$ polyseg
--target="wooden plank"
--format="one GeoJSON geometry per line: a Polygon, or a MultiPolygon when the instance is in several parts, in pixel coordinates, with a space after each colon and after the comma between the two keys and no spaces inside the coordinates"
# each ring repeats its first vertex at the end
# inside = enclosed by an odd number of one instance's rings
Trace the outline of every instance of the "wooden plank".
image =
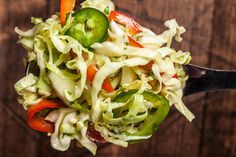
{"type": "MultiPolygon", "coordinates": [[[[231,157],[236,157],[236,113],[235,100],[234,100],[236,93],[235,91],[228,92],[215,92],[209,94],[209,98],[215,98],[215,100],[211,100],[207,101],[205,109],[205,116],[206,118],[204,127],[202,147],[200,155],[203,157],[220,157],[224,156],[231,157]]],[[[222,1],[220,0],[215,0],[215,13],[213,27],[213,39],[211,45],[210,63],[211,67],[215,68],[224,69],[236,69],[235,64],[236,59],[235,55],[236,47],[236,39],[235,34],[236,30],[235,13],[236,2],[233,0],[222,1]]]]}
{"type": "Polygon", "coordinates": [[[17,155],[17,156],[22,157],[26,156],[28,153],[33,155],[31,156],[36,156],[37,154],[37,138],[39,138],[39,136],[35,134],[33,138],[33,134],[28,132],[29,127],[25,127],[24,123],[19,122],[19,121],[18,117],[13,114],[9,109],[5,107],[1,104],[0,109],[2,112],[3,117],[2,115],[1,121],[2,131],[0,131],[1,138],[1,142],[0,146],[1,150],[1,156],[4,157],[13,157],[17,155]]]}
{"type": "Polygon", "coordinates": [[[13,88],[13,84],[24,75],[24,68],[22,62],[22,58],[27,55],[24,49],[20,46],[16,44],[17,40],[17,36],[14,31],[14,27],[18,26],[22,29],[30,28],[33,25],[30,25],[30,17],[32,16],[45,17],[46,13],[45,12],[47,8],[46,5],[47,5],[46,0],[25,0],[17,1],[11,0],[5,1],[1,0],[0,3],[0,46],[1,50],[0,57],[0,74],[1,72],[0,82],[1,86],[0,91],[0,110],[1,114],[0,123],[0,137],[1,141],[0,148],[0,156],[5,157],[24,157],[29,155],[33,157],[38,156],[38,152],[39,144],[38,139],[40,139],[39,133],[33,131],[27,127],[25,119],[25,112],[23,108],[16,102],[16,94],[13,88]]]}
{"type": "MultiPolygon", "coordinates": [[[[15,44],[17,39],[16,35],[13,30],[16,25],[26,29],[30,27],[29,22],[31,16],[49,17],[59,9],[59,0],[23,0],[19,1],[7,0],[0,0],[0,45],[1,49],[0,58],[0,71],[1,75],[0,82],[2,86],[0,89],[0,127],[0,136],[1,140],[0,145],[0,156],[6,157],[23,156],[57,156],[92,156],[89,152],[84,149],[79,149],[73,144],[71,148],[65,152],[59,152],[52,149],[48,137],[35,132],[28,128],[25,122],[25,112],[21,107],[16,105],[16,95],[12,87],[15,81],[19,79],[23,75],[24,69],[20,60],[26,53],[21,47],[15,44]]],[[[236,112],[232,98],[236,93],[234,92],[214,92],[216,93],[206,95],[200,94],[189,97],[184,100],[195,114],[197,118],[192,124],[188,123],[186,119],[173,109],[171,113],[166,121],[155,135],[150,139],[138,144],[132,145],[127,149],[112,145],[98,149],[98,156],[118,156],[122,157],[129,156],[166,156],[185,157],[190,155],[194,157],[201,156],[213,157],[222,156],[232,157],[236,155],[236,131],[235,120],[236,112]]],[[[175,47],[192,52],[193,59],[193,63],[206,66],[209,65],[216,68],[221,68],[236,69],[234,62],[236,58],[234,54],[236,47],[234,34],[236,30],[235,21],[235,12],[236,2],[232,0],[227,0],[223,1],[217,0],[200,0],[196,1],[186,0],[131,0],[127,1],[123,0],[113,0],[117,5],[118,10],[128,13],[143,25],[160,34],[164,29],[163,24],[166,19],[176,18],[181,25],[185,26],[187,30],[182,45],[175,44],[175,47]]]]}
{"type": "MultiPolygon", "coordinates": [[[[6,116],[4,111],[3,110],[3,106],[1,102],[0,105],[1,103],[0,110],[0,116],[1,114],[0,118],[3,119],[1,120],[0,121],[0,127],[1,125],[0,130],[0,137],[2,140],[3,135],[4,137],[5,131],[5,124],[6,124],[3,120],[5,118],[6,116]]],[[[4,144],[1,139],[0,146],[0,156],[2,157],[3,156],[3,152],[4,144]]]]}

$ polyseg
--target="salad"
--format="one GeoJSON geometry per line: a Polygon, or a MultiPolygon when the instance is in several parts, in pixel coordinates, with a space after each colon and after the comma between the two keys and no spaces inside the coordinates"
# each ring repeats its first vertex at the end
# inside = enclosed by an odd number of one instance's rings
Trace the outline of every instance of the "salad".
{"type": "Polygon", "coordinates": [[[114,4],[109,0],[87,0],[82,3],[80,9],[74,11],[75,0],[61,0],[60,11],[45,21],[40,18],[32,18],[31,20],[34,25],[32,29],[25,31],[15,28],[16,33],[20,36],[18,42],[29,52],[25,61],[26,65],[26,75],[15,84],[15,89],[19,96],[18,101],[27,111],[27,120],[29,127],[35,130],[46,133],[51,137],[51,146],[57,150],[64,151],[68,149],[72,140],[76,140],[79,145],[88,149],[92,154],[96,155],[97,144],[107,142],[126,147],[131,144],[150,138],[167,116],[170,108],[173,104],[190,122],[194,118],[193,114],[189,111],[182,101],[183,89],[188,78],[185,73],[182,66],[188,64],[191,59],[190,52],[177,51],[171,47],[173,38],[178,42],[182,41],[181,35],[185,32],[184,27],[178,25],[174,19],[165,22],[166,30],[158,35],[139,24],[133,19],[125,14],[115,10],[114,4]]]}

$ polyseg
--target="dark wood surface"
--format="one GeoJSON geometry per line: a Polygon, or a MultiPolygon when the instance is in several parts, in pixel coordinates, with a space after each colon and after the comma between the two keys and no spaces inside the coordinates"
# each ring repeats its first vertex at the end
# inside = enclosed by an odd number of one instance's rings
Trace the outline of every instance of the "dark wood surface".
{"type": "MultiPolygon", "coordinates": [[[[102,145],[98,150],[97,157],[109,156],[114,157],[144,157],[236,157],[236,91],[226,91],[222,92],[215,92],[195,95],[185,98],[185,102],[197,117],[191,124],[180,113],[173,109],[166,121],[160,128],[158,132],[150,139],[138,144],[131,145],[127,148],[123,148],[112,145],[102,145]]],[[[23,29],[30,28],[30,16],[36,16],[46,18],[57,11],[59,7],[59,0],[0,0],[0,104],[0,157],[72,157],[84,156],[88,157],[92,156],[89,152],[84,149],[76,148],[73,143],[67,152],[60,152],[56,151],[51,148],[49,139],[46,135],[33,131],[27,127],[25,117],[25,112],[21,106],[16,102],[16,94],[13,88],[13,84],[24,75],[24,68],[22,62],[22,58],[27,54],[20,46],[16,44],[17,36],[14,32],[14,27],[18,26],[23,29]]],[[[236,0],[114,0],[118,10],[128,13],[143,25],[150,28],[159,34],[164,29],[163,24],[165,20],[174,18],[188,30],[185,34],[183,43],[175,47],[191,51],[193,59],[192,63],[213,68],[226,69],[236,69],[236,0]]]]}

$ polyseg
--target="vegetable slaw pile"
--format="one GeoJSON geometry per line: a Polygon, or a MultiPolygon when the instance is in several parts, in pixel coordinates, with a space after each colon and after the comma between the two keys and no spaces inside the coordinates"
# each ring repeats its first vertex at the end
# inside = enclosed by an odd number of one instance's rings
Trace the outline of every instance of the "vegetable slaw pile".
{"type": "Polygon", "coordinates": [[[76,140],[79,145],[85,147],[95,155],[98,143],[108,142],[125,147],[130,143],[135,143],[150,138],[164,120],[169,112],[169,107],[173,105],[190,121],[195,117],[182,102],[183,89],[188,78],[184,72],[182,65],[188,64],[191,59],[190,52],[177,51],[171,47],[173,38],[178,42],[182,41],[181,34],[185,32],[184,28],[178,25],[174,19],[164,22],[167,29],[161,34],[157,35],[150,30],[140,25],[128,16],[115,10],[114,4],[109,0],[87,0],[82,3],[79,10],[73,11],[75,0],[61,0],[60,13],[54,15],[45,21],[40,18],[32,18],[33,28],[24,32],[17,28],[15,30],[19,36],[19,43],[28,51],[26,75],[15,84],[15,89],[19,95],[18,101],[27,111],[27,121],[29,126],[35,130],[48,133],[51,138],[52,147],[63,152],[68,149],[72,140],[76,140]]]}

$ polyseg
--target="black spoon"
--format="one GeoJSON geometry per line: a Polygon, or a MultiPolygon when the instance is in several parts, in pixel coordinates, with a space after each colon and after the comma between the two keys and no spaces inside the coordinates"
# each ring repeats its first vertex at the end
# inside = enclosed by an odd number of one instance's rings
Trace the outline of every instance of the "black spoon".
{"type": "Polygon", "coordinates": [[[184,96],[187,96],[196,93],[200,92],[213,91],[219,90],[236,89],[236,70],[221,70],[206,68],[190,64],[185,66],[184,67],[185,71],[188,76],[189,74],[189,78],[187,82],[186,81],[186,86],[184,89],[184,96]]]}

